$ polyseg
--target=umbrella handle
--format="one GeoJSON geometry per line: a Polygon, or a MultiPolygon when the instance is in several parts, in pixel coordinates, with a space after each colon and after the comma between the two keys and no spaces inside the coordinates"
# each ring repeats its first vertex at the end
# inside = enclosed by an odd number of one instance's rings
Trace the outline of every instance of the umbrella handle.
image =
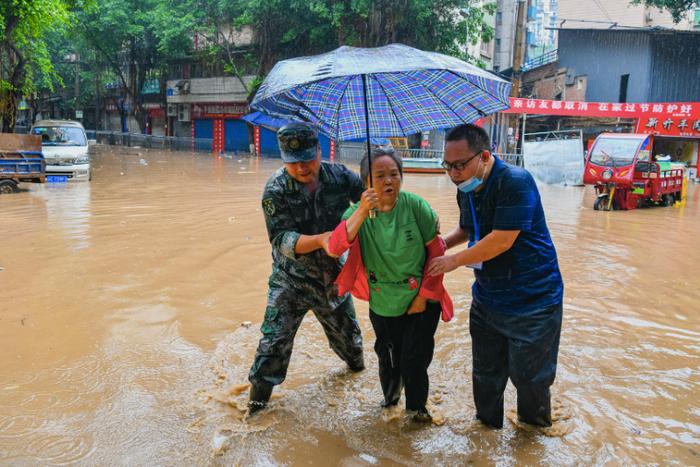
{"type": "MultiPolygon", "coordinates": [[[[368,164],[369,180],[370,188],[373,188],[372,165],[371,152],[370,129],[369,121],[368,102],[368,94],[367,79],[366,74],[362,74],[363,89],[363,93],[365,116],[366,142],[368,158],[368,164]]],[[[369,213],[369,218],[372,219],[376,218],[376,210],[372,209],[369,213]]]]}

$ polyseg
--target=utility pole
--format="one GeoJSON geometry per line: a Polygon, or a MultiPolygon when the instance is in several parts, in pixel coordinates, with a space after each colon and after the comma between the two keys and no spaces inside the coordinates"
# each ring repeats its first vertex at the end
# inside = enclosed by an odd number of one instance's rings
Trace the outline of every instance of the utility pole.
{"type": "Polygon", "coordinates": [[[521,69],[523,60],[523,52],[524,46],[523,42],[526,13],[529,3],[527,0],[518,0],[516,25],[512,72],[513,79],[512,80],[513,85],[511,92],[511,97],[520,97],[522,77],[521,69]]]}

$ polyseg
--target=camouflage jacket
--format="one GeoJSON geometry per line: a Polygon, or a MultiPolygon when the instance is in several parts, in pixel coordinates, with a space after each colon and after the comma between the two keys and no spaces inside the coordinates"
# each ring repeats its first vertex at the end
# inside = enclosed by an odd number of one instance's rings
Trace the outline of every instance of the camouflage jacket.
{"type": "Polygon", "coordinates": [[[270,282],[271,289],[284,289],[285,302],[293,297],[299,304],[304,303],[311,307],[320,300],[329,304],[334,308],[344,301],[346,297],[339,297],[334,282],[341,268],[340,262],[326,255],[325,251],[320,249],[305,255],[296,255],[294,249],[300,235],[313,235],[332,230],[337,226],[350,203],[358,201],[364,189],[360,177],[342,165],[322,162],[320,169],[318,186],[314,194],[310,195],[304,186],[288,175],[284,167],[277,170],[270,178],[265,187],[262,199],[262,206],[272,250],[273,267],[270,282]]]}

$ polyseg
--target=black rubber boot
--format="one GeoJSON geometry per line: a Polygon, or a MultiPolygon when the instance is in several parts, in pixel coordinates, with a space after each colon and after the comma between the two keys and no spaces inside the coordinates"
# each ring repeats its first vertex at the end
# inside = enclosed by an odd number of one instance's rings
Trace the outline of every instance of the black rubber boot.
{"type": "Polygon", "coordinates": [[[350,363],[348,363],[348,368],[349,368],[351,372],[359,372],[364,370],[365,366],[364,361],[362,357],[361,356],[358,360],[350,363]]]}
{"type": "Polygon", "coordinates": [[[270,398],[273,389],[273,385],[265,384],[256,384],[251,384],[250,394],[250,398],[248,403],[249,415],[251,415],[265,408],[270,398]]]}

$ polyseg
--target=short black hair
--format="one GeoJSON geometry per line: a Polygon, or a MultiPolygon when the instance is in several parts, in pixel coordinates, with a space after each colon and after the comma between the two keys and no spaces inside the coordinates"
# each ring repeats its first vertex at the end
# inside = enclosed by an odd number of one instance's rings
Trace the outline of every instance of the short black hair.
{"type": "Polygon", "coordinates": [[[478,152],[486,150],[490,150],[490,145],[489,136],[483,128],[473,124],[464,124],[459,126],[458,126],[449,131],[446,137],[446,141],[450,142],[454,141],[465,140],[470,148],[474,151],[478,152]]]}
{"type": "MultiPolygon", "coordinates": [[[[373,160],[383,156],[388,156],[394,161],[399,171],[402,180],[403,177],[403,171],[402,158],[391,148],[374,148],[372,151],[372,158],[373,160]]],[[[370,172],[369,163],[369,159],[366,154],[360,162],[360,176],[365,184],[369,177],[370,172]]]]}

